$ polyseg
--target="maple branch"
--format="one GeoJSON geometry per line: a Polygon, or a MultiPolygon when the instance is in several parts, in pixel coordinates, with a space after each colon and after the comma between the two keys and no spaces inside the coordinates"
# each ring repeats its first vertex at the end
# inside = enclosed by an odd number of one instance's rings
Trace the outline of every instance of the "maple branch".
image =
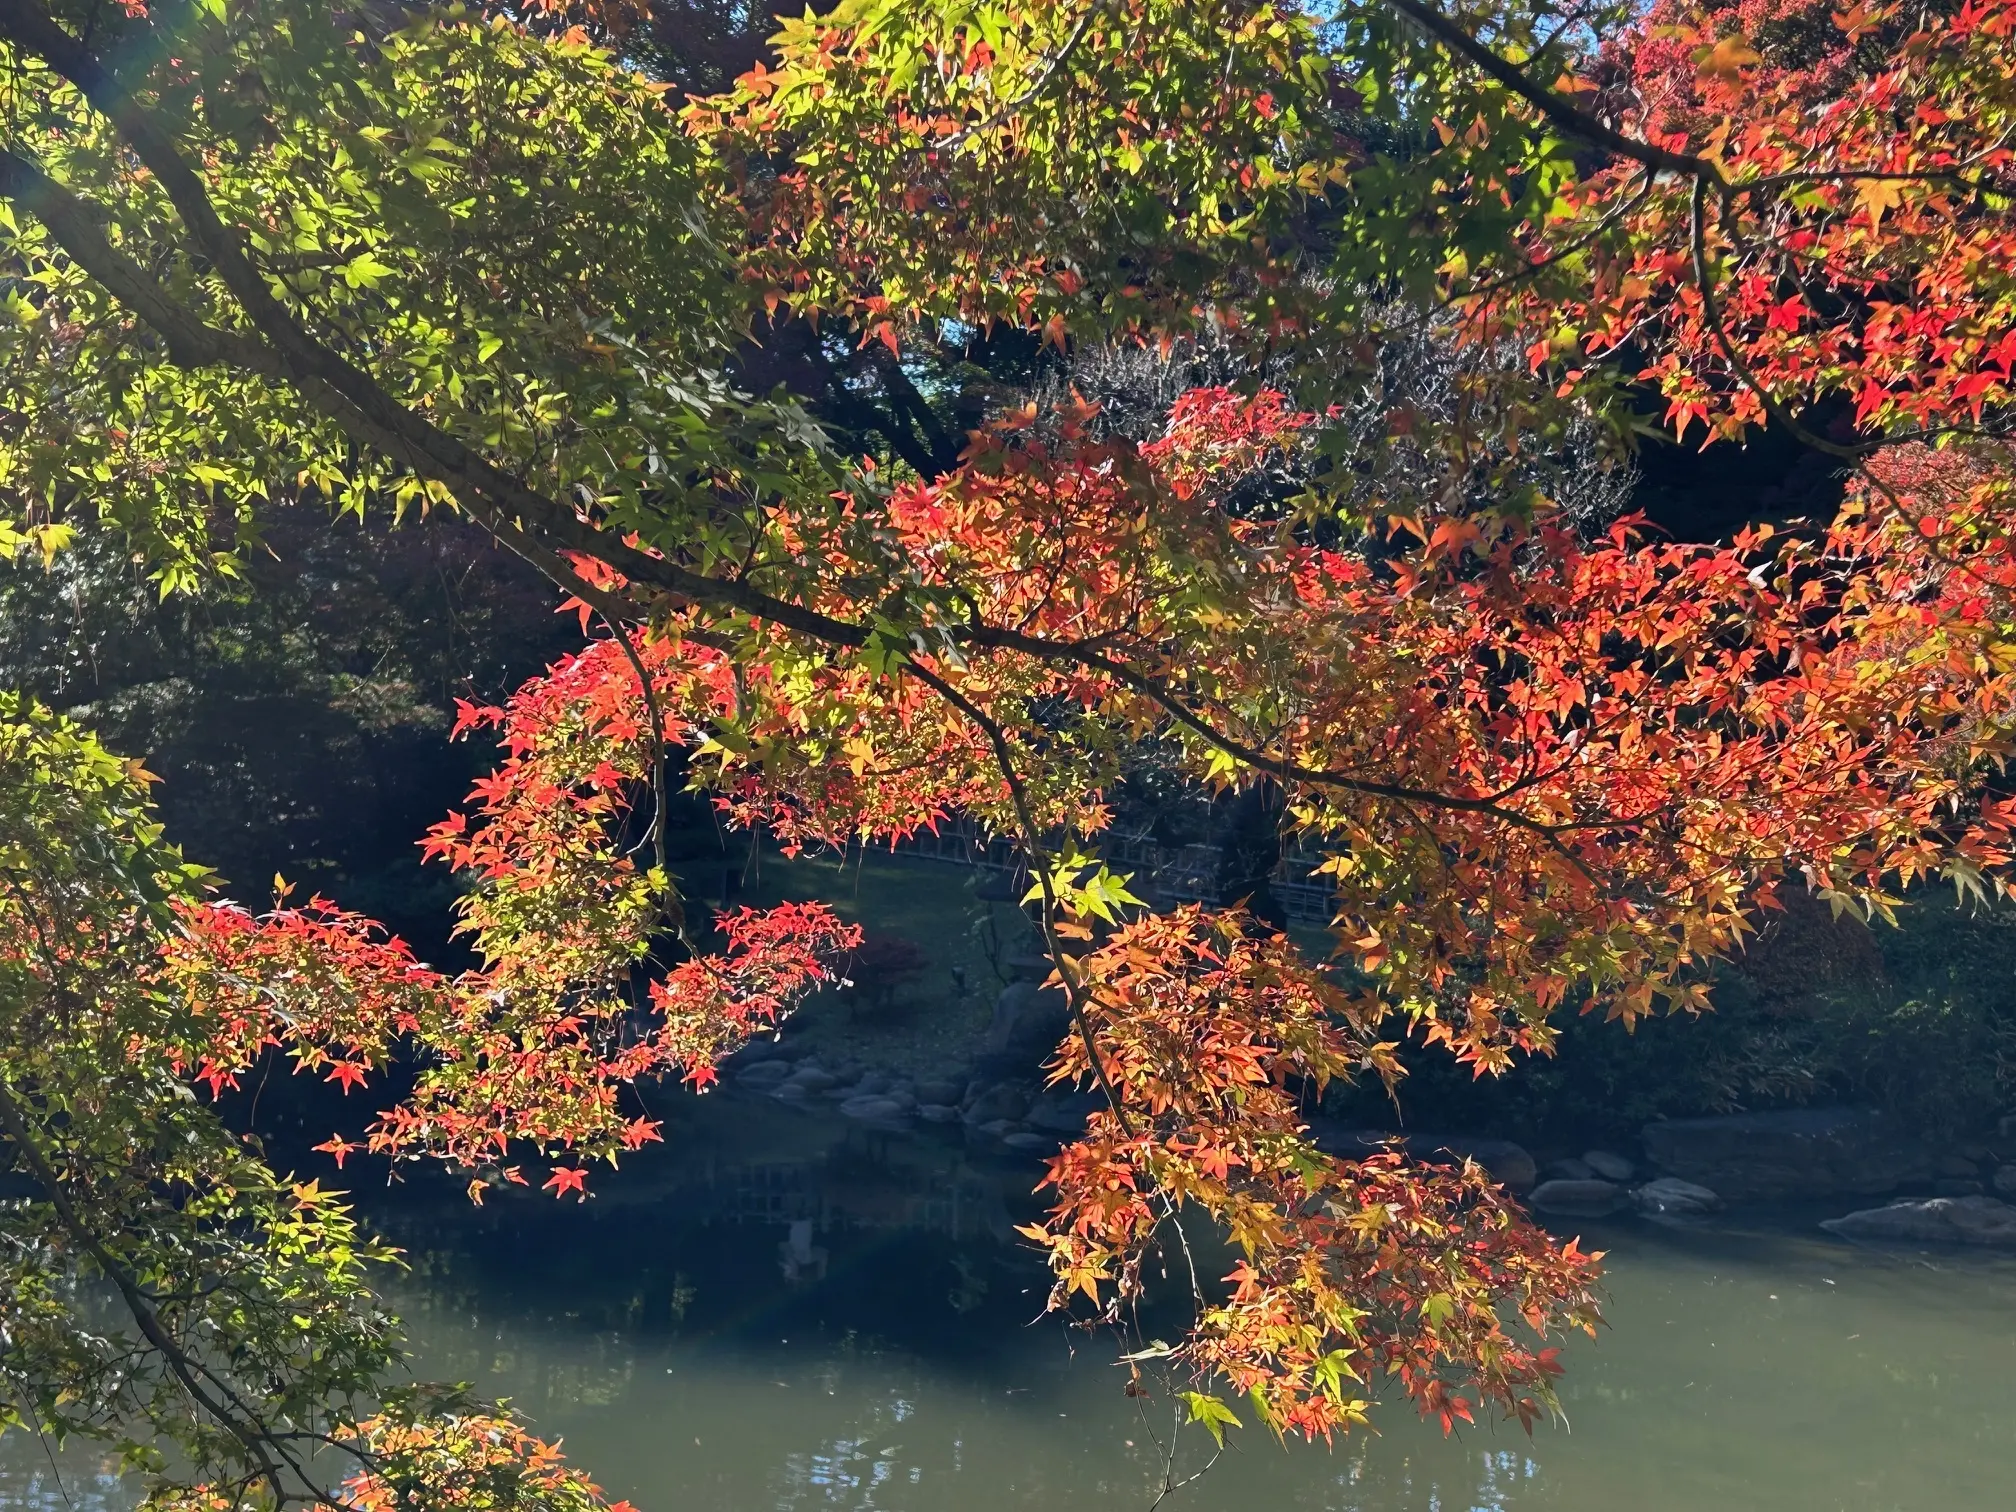
{"type": "Polygon", "coordinates": [[[1217,1443],[1211,1455],[1202,1466],[1180,1480],[1174,1479],[1174,1463],[1175,1441],[1172,1435],[1168,1459],[1165,1469],[1164,1482],[1158,1495],[1148,1508],[1148,1512],[1156,1512],[1168,1498],[1176,1492],[1200,1480],[1212,1470],[1226,1451],[1226,1444],[1222,1440],[1217,1443]]]}
{"type": "Polygon", "coordinates": [[[1884,182],[1918,182],[1950,180],[1977,191],[1983,187],[1982,180],[1964,178],[1965,171],[1999,152],[2016,138],[2016,126],[2011,126],[1986,146],[1958,161],[1943,167],[1918,170],[1891,170],[1864,168],[1819,170],[1797,169],[1736,183],[1731,186],[1731,193],[1750,195],[1802,183],[1875,181],[1884,182]]]}
{"type": "Polygon", "coordinates": [[[149,1294],[79,1213],[62,1181],[43,1152],[10,1086],[0,1077],[0,1127],[47,1196],[58,1219],[113,1286],[144,1337],[161,1356],[168,1369],[196,1405],[221,1425],[248,1455],[280,1504],[304,1500],[334,1508],[342,1505],[319,1491],[304,1469],[226,1383],[217,1382],[228,1402],[219,1400],[204,1383],[216,1380],[214,1372],[188,1355],[169,1332],[149,1294]],[[275,1452],[308,1490],[307,1494],[289,1491],[275,1452]]]}
{"type": "Polygon", "coordinates": [[[1721,353],[1741,382],[1757,397],[1769,417],[1809,448],[1846,461],[1860,462],[1871,448],[1834,442],[1809,430],[1778,402],[1739,353],[1724,325],[1706,245],[1705,208],[1706,182],[1698,179],[1692,187],[1689,203],[1689,230],[1692,270],[1702,305],[1703,317],[1721,353]]]}
{"type": "MultiPolygon", "coordinates": [[[[318,379],[305,384],[282,355],[208,326],[178,305],[105,240],[78,201],[47,179],[34,165],[10,153],[0,155],[0,192],[23,200],[89,272],[168,338],[177,364],[197,366],[232,360],[314,391],[325,387],[318,379]]],[[[1316,769],[1274,757],[1221,733],[1156,682],[1098,652],[977,624],[962,628],[961,637],[976,645],[1018,650],[1053,661],[1065,658],[1102,671],[1150,698],[1181,723],[1227,754],[1280,778],[1338,787],[1374,796],[1490,815],[1547,837],[1548,842],[1594,882],[1586,867],[1547,826],[1486,799],[1467,799],[1316,769]]],[[[622,546],[597,533],[578,548],[634,576],[660,580],[680,596],[705,603],[726,599],[729,606],[836,644],[858,646],[868,638],[863,628],[730,582],[687,571],[659,558],[622,546]]],[[[551,579],[597,609],[607,621],[642,616],[580,577],[562,557],[510,519],[480,509],[473,512],[502,540],[551,579]]],[[[369,412],[331,384],[339,406],[334,418],[361,421],[379,445],[415,464],[432,459],[430,454],[413,455],[396,436],[385,436],[369,412]]],[[[651,684],[626,637],[616,636],[631,659],[652,717],[655,748],[654,793],[663,814],[663,737],[651,684]]],[[[560,508],[469,453],[469,460],[507,480],[513,491],[533,500],[547,523],[564,516],[560,508]]],[[[351,368],[355,377],[391,403],[367,376],[351,368]]],[[[663,849],[662,817],[653,817],[658,849],[663,849]]],[[[461,445],[412,416],[451,448],[461,445]]],[[[415,470],[441,477],[437,470],[417,464],[415,470]]],[[[1003,768],[1012,787],[1020,778],[1003,768]]]]}
{"type": "Polygon", "coordinates": [[[1611,209],[1586,233],[1538,261],[1528,261],[1522,266],[1480,287],[1465,290],[1439,302],[1443,309],[1461,300],[1466,302],[1484,299],[1531,279],[1566,260],[1594,243],[1626,216],[1645,202],[1655,185],[1656,173],[1648,168],[1636,194],[1611,209]]]}
{"type": "Polygon", "coordinates": [[[987,118],[931,144],[937,150],[956,148],[973,137],[1003,124],[1018,111],[1037,99],[1082,42],[1091,24],[1105,9],[1104,0],[1096,0],[1086,10],[1057,52],[1049,58],[1040,74],[1020,93],[1004,103],[987,118]]]}
{"type": "MultiPolygon", "coordinates": [[[[295,361],[266,321],[259,324],[271,344],[246,340],[202,323],[106,241],[78,200],[56,186],[31,163],[10,153],[0,155],[0,190],[36,214],[82,267],[168,339],[177,365],[200,367],[229,361],[286,382],[358,438],[453,490],[471,514],[550,579],[605,614],[637,619],[644,615],[585,582],[554,549],[523,528],[527,517],[569,547],[690,603],[740,612],[839,646],[860,647],[869,640],[867,628],[761,592],[743,582],[713,578],[615,541],[576,514],[514,479],[391,399],[373,380],[309,336],[260,286],[260,311],[277,323],[277,332],[305,356],[295,361]],[[342,386],[324,374],[331,370],[344,379],[342,386]],[[352,391],[362,392],[369,403],[354,401],[352,391]]],[[[1272,775],[1451,809],[1486,812],[1544,834],[1546,826],[1490,803],[1366,780],[1346,773],[1320,771],[1275,758],[1223,735],[1151,680],[1094,650],[971,623],[954,632],[969,644],[1075,662],[1106,673],[1142,693],[1222,751],[1272,775]]],[[[10,35],[19,0],[0,0],[0,35],[10,35]]],[[[223,252],[235,254],[236,244],[216,222],[223,252]]]]}
{"type": "MultiPolygon", "coordinates": [[[[558,551],[526,527],[689,604],[747,615],[837,646],[860,648],[869,640],[869,628],[757,590],[744,580],[715,578],[613,539],[589,520],[518,479],[394,399],[376,380],[311,334],[273,295],[167,134],[78,43],[27,0],[0,0],[0,36],[41,57],[111,120],[169,196],[196,248],[210,261],[263,339],[258,342],[213,328],[180,305],[102,236],[83,201],[55,185],[35,165],[10,153],[0,157],[0,192],[22,199],[73,257],[170,343],[171,355],[181,366],[229,362],[289,383],[307,402],[359,440],[451,491],[465,510],[556,583],[609,616],[611,599],[575,573],[558,551]]],[[[1144,696],[1221,752],[1277,778],[1490,817],[1540,836],[1593,883],[1597,880],[1550,826],[1486,798],[1465,798],[1289,762],[1219,731],[1153,679],[1083,644],[1060,643],[971,622],[950,632],[968,645],[1011,650],[1099,670],[1144,696]]],[[[1444,19],[1408,0],[1390,0],[1439,35],[1452,32],[1487,70],[1581,118],[1444,19]]],[[[642,619],[626,605],[616,612],[642,619]]]]}
{"type": "Polygon", "coordinates": [[[34,161],[0,147],[0,197],[12,201],[41,221],[70,258],[163,339],[170,361],[189,370],[230,363],[268,377],[286,377],[283,368],[261,344],[209,325],[177,302],[137,264],[115,248],[99,226],[97,207],[52,180],[34,161]]]}
{"type": "Polygon", "coordinates": [[[1010,794],[1012,805],[1043,894],[1043,931],[1058,976],[1064,984],[1071,1013],[1092,1069],[1123,1133],[1130,1139],[1136,1135],[1130,1117],[1106,1071],[1084,1008],[1087,992],[1069,966],[1054,925],[1056,904],[1054,884],[1026,791],[1001,725],[942,679],[912,659],[906,661],[905,668],[976,725],[987,738],[1010,794]]]}
{"type": "MultiPolygon", "coordinates": [[[[605,538],[578,514],[519,480],[394,399],[372,377],[315,337],[278,301],[247,257],[239,235],[224,226],[200,181],[161,126],[91,56],[41,10],[20,0],[0,0],[0,37],[41,58],[108,118],[168,195],[192,242],[223,280],[269,348],[251,366],[261,373],[288,378],[308,401],[359,439],[423,476],[450,488],[470,513],[494,529],[529,520],[568,546],[587,551],[632,577],[656,585],[689,602],[735,609],[847,644],[864,644],[868,632],[756,592],[737,582],[715,579],[605,538]]],[[[228,359],[246,360],[234,349],[228,359]]]]}
{"type": "Polygon", "coordinates": [[[686,934],[684,909],[672,881],[667,852],[667,824],[669,804],[666,776],[667,748],[664,723],[657,695],[646,667],[626,631],[605,613],[601,616],[612,639],[616,641],[637,678],[640,694],[646,709],[651,746],[650,772],[654,809],[648,837],[652,845],[654,864],[660,877],[661,902],[683,942],[686,934]]]}
{"type": "Polygon", "coordinates": [[[1706,245],[1705,222],[1705,182],[1697,179],[1689,196],[1689,228],[1692,271],[1702,303],[1703,318],[1720,353],[1740,382],[1755,395],[1769,418],[1808,448],[1853,464],[1896,503],[1895,493],[1862,466],[1873,453],[1897,446],[1955,436],[2001,441],[2011,438],[2011,430],[1974,425],[1922,426],[1876,436],[1853,444],[1836,442],[1818,435],[1793,416],[1768,389],[1736,347],[1724,323],[1706,245]]]}
{"type": "Polygon", "coordinates": [[[1156,680],[1081,645],[1065,645],[977,625],[964,637],[974,644],[1015,649],[1054,660],[1064,656],[1102,672],[1154,702],[1180,724],[1217,749],[1248,766],[1286,781],[1336,788],[1404,803],[1414,802],[1456,811],[1481,813],[1552,839],[1557,828],[1502,806],[1489,798],[1468,798],[1368,779],[1340,770],[1311,767],[1279,757],[1225,734],[1183,703],[1156,680]]]}
{"type": "MultiPolygon", "coordinates": [[[[215,331],[175,303],[143,271],[114,251],[73,196],[37,192],[51,181],[25,160],[10,156],[5,175],[69,254],[161,333],[183,344],[177,365],[204,366],[227,361],[290,383],[309,404],[360,441],[452,492],[467,512],[517,548],[527,521],[560,542],[689,603],[741,612],[839,644],[865,645],[868,631],[731,581],[713,578],[607,537],[577,512],[530,487],[395,400],[373,378],[309,333],[273,295],[245,255],[239,237],[223,225],[200,182],[161,127],[106,74],[100,64],[41,12],[19,0],[0,0],[0,37],[43,59],[110,119],[169,196],[192,242],[223,280],[264,342],[215,331]]],[[[532,560],[551,576],[550,552],[532,560]]]]}
{"type": "Polygon", "coordinates": [[[1737,350],[1724,323],[1706,247],[1705,216],[1705,185],[1697,180],[1690,195],[1689,230],[1692,267],[1704,320],[1717,347],[1739,380],[1756,396],[1769,418],[1784,427],[1789,434],[1811,449],[1849,462],[1859,476],[1881,493],[1939,561],[1954,569],[1967,570],[1963,564],[1951,557],[1923,527],[1919,517],[1905,503],[1899,492],[1867,465],[1869,457],[1884,447],[1960,431],[2000,440],[2006,437],[1974,427],[1921,428],[1852,445],[1834,442],[1811,431],[1776,399],[1737,350]]]}
{"type": "Polygon", "coordinates": [[[1536,55],[1546,52],[1564,35],[1572,28],[1580,25],[1587,17],[1592,5],[1588,3],[1576,5],[1565,13],[1556,27],[1535,50],[1536,55]]]}
{"type": "Polygon", "coordinates": [[[1439,11],[1416,0],[1384,0],[1389,5],[1446,46],[1538,109],[1548,120],[1570,134],[1652,169],[1725,185],[1720,168],[1709,159],[1660,147],[1617,131],[1592,114],[1537,83],[1520,68],[1501,57],[1439,11]]]}

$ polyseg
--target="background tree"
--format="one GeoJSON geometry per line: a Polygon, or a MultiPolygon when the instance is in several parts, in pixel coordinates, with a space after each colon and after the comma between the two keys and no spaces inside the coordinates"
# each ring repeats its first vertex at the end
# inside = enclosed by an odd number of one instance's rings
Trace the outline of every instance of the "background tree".
{"type": "Polygon", "coordinates": [[[246,555],[237,578],[164,599],[116,536],[88,532],[46,564],[31,552],[0,568],[0,683],[87,724],[108,747],[140,757],[162,781],[154,793],[167,832],[216,871],[233,897],[264,898],[276,872],[365,908],[437,959],[445,948],[452,880],[414,867],[412,842],[495,756],[448,740],[457,698],[495,699],[581,640],[574,618],[555,615],[550,584],[481,534],[442,516],[400,531],[331,524],[315,512],[267,508],[260,551],[246,555]]]}

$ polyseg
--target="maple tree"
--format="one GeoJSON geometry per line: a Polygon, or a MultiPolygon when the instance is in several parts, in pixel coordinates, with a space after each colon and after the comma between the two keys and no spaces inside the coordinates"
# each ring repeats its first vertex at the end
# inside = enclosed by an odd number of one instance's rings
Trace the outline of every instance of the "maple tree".
{"type": "Polygon", "coordinates": [[[0,1204],[1,1427],[107,1441],[146,1483],[149,1505],[204,1510],[304,1498],[386,1507],[417,1483],[444,1493],[427,1504],[579,1512],[605,1505],[593,1486],[520,1428],[458,1391],[401,1386],[397,1328],[370,1290],[373,1276],[397,1255],[361,1232],[344,1204],[317,1182],[284,1180],[191,1095],[168,1046],[217,1034],[209,1014],[243,988],[243,979],[200,978],[177,920],[201,915],[204,873],[163,842],[146,800],[148,775],[77,727],[10,694],[0,694],[0,915],[7,943],[0,950],[0,1124],[10,1176],[40,1194],[0,1204]],[[345,1451],[350,1485],[332,1495],[315,1456],[329,1446],[345,1451]]]}
{"type": "MultiPolygon", "coordinates": [[[[23,914],[95,898],[42,956],[15,942],[4,1077],[10,1149],[74,1140],[25,1213],[122,1290],[160,1380],[220,1369],[159,1323],[172,1246],[223,1243],[206,1176],[99,1193],[93,1174],[146,1110],[89,1102],[80,1068],[117,1065],[136,1088],[225,1087],[268,1051],[367,1096],[394,1056],[419,1057],[418,1085],[330,1155],[442,1160],[471,1178],[582,1196],[590,1164],[659,1137],[623,1094],[648,1076],[707,1083],[718,1059],[840,973],[857,936],[816,905],[729,914],[693,939],[664,844],[670,762],[731,821],[792,847],[901,838],[957,812],[1020,844],[1071,1031],[1051,1066],[1107,1103],[1048,1170],[1057,1304],[1125,1325],[1153,1254],[1190,1253],[1185,1217],[1208,1219],[1237,1254],[1229,1277],[1193,1273],[1194,1330],[1159,1351],[1194,1419],[1220,1434],[1239,1394],[1270,1428],[1324,1437],[1357,1424],[1385,1379],[1446,1426],[1492,1408],[1529,1423],[1551,1403],[1555,1334],[1595,1320],[1594,1258],[1535,1229],[1481,1173],[1322,1153],[1301,1112],[1335,1078],[1398,1078],[1397,1040],[1416,1033],[1487,1074],[1551,1047],[1563,1011],[1622,1018],[1708,1006],[1706,972],[1793,886],[1875,918],[1927,877],[2003,891],[2015,810],[1993,790],[2011,711],[2010,256],[2016,5],[1993,0],[1919,9],[1662,2],[1644,13],[1380,0],[1321,18],[1251,0],[947,6],[852,0],[784,28],[731,94],[681,104],[625,62],[640,5],[416,11],[387,28],[302,0],[108,8],[0,0],[9,271],[0,479],[14,510],[0,545],[56,551],[89,523],[120,526],[171,592],[231,569],[261,499],[356,513],[455,508],[550,575],[593,632],[587,648],[461,725],[500,737],[504,762],[425,843],[473,883],[462,912],[479,964],[450,976],[326,899],[253,915],[206,897],[146,831],[134,778],[30,709],[10,741],[100,805],[62,821],[147,858],[56,887],[24,856],[23,914]],[[1075,398],[997,412],[959,450],[848,456],[790,396],[738,387],[733,352],[788,322],[821,323],[894,365],[947,325],[1169,349],[1203,331],[1269,361],[1269,381],[1189,390],[1147,442],[1108,430],[1075,398]],[[1837,517],[1701,545],[1564,519],[1517,455],[1594,420],[1628,436],[1649,383],[1673,431],[1733,443],[1769,422],[1852,471],[1837,517]],[[1146,915],[1097,855],[1114,788],[1145,741],[1205,791],[1271,783],[1334,890],[1336,956],[1314,963],[1235,910],[1146,915]],[[1332,425],[1388,337],[1424,325],[1455,343],[1520,345],[1528,360],[1471,369],[1435,414],[1395,402],[1382,439],[1332,425]],[[54,1054],[33,1011],[79,970],[122,980],[83,1056],[54,1054]],[[1400,441],[1448,472],[1368,494],[1362,452],[1400,441]]],[[[239,1180],[266,1248],[214,1264],[325,1297],[337,1365],[271,1362],[288,1387],[266,1418],[213,1390],[104,1395],[97,1419],[34,1387],[37,1411],[79,1431],[168,1434],[210,1475],[198,1497],[387,1501],[386,1487],[503,1470],[522,1505],[584,1505],[596,1494],[520,1429],[438,1404],[371,1418],[351,1406],[394,1358],[359,1278],[367,1254],[326,1192],[239,1180]],[[364,1478],[331,1494],[285,1456],[311,1431],[350,1446],[364,1478]]],[[[95,1380],[51,1301],[48,1353],[8,1363],[9,1381],[95,1380]]],[[[203,1159],[249,1161],[198,1108],[203,1159]]]]}

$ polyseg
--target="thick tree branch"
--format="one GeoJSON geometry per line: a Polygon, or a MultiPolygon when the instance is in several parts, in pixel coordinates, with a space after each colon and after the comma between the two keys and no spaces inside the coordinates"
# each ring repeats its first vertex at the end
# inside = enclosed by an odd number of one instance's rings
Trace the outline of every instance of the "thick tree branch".
{"type": "Polygon", "coordinates": [[[1658,172],[1667,172],[1723,185],[1725,181],[1719,167],[1709,160],[1692,154],[1674,152],[1620,132],[1544,86],[1465,31],[1460,25],[1420,0],[1384,0],[1389,5],[1449,49],[1538,109],[1544,117],[1568,134],[1658,172]]]}
{"type": "MultiPolygon", "coordinates": [[[[608,615],[642,618],[635,608],[585,583],[557,551],[525,527],[527,523],[633,578],[702,606],[731,609],[840,646],[859,647],[869,638],[867,628],[762,593],[744,584],[707,577],[626,546],[496,469],[393,401],[368,376],[352,368],[350,386],[368,390],[369,405],[352,404],[349,394],[316,374],[304,375],[272,346],[232,336],[202,323],[107,242],[81,201],[63,191],[27,161],[8,153],[0,158],[0,189],[38,215],[67,252],[169,341],[179,363],[198,367],[227,362],[289,382],[328,416],[362,439],[456,491],[458,499],[479,501],[471,513],[559,585],[608,615]],[[501,494],[524,506],[515,517],[485,505],[501,494]],[[405,434],[416,429],[433,433],[434,446],[409,447],[405,434]],[[410,423],[395,427],[381,424],[374,416],[390,409],[410,423]],[[505,480],[506,488],[492,488],[490,474],[505,480]]],[[[1047,660],[1074,662],[1106,673],[1155,701],[1175,718],[1225,752],[1275,776],[1458,809],[1493,812],[1533,828],[1538,825],[1480,800],[1456,798],[1302,766],[1269,756],[1218,732],[1152,680],[1098,652],[975,623],[954,632],[959,640],[975,647],[1015,650],[1047,660]]],[[[309,347],[316,344],[281,310],[281,320],[309,347]]],[[[0,0],[0,32],[5,30],[5,13],[15,0],[0,0]]],[[[324,348],[316,360],[342,363],[324,348]]]]}
{"type": "Polygon", "coordinates": [[[54,181],[35,162],[0,148],[0,196],[13,201],[42,222],[70,258],[161,338],[173,363],[191,369],[228,364],[275,379],[287,376],[277,358],[259,343],[209,325],[173,300],[146,272],[115,248],[100,227],[95,208],[54,181]]]}
{"type": "MultiPolygon", "coordinates": [[[[39,216],[65,250],[162,335],[193,366],[226,361],[289,383],[309,404],[361,442],[450,490],[469,514],[569,592],[609,614],[611,597],[585,584],[560,553],[574,550],[687,604],[745,615],[841,647],[858,648],[869,641],[869,628],[761,592],[742,581],[710,577],[622,543],[570,508],[540,493],[403,405],[364,371],[319,340],[275,297],[165,130],[80,46],[29,0],[0,0],[0,36],[41,58],[74,84],[114,124],[167,192],[192,241],[233,294],[263,341],[218,332],[178,305],[148,275],[110,246],[82,201],[68,195],[25,159],[8,156],[0,184],[39,216]]],[[[1537,834],[1587,872],[1547,825],[1487,799],[1443,794],[1291,762],[1218,731],[1155,680],[1097,651],[972,622],[951,631],[954,640],[970,647],[1008,650],[1100,671],[1154,702],[1174,720],[1235,760],[1284,780],[1485,816],[1537,834]]],[[[1466,56],[1480,52],[1527,90],[1552,98],[1440,17],[1440,30],[1464,39],[1466,56]]],[[[1409,14],[1421,9],[1413,0],[1391,0],[1409,14]]]]}
{"type": "Polygon", "coordinates": [[[892,395],[890,406],[878,405],[850,391],[817,334],[808,344],[808,360],[824,380],[830,405],[840,423],[861,430],[871,430],[880,434],[903,461],[922,477],[930,480],[942,471],[928,438],[921,440],[892,395]]]}
{"type": "MultiPolygon", "coordinates": [[[[199,180],[159,124],[110,81],[102,67],[38,9],[22,0],[0,0],[0,37],[40,57],[71,82],[113,123],[169,196],[196,251],[208,259],[264,341],[264,350],[246,363],[256,371],[289,380],[312,406],[365,443],[419,475],[448,487],[471,515],[508,539],[528,525],[564,546],[591,554],[637,581],[660,589],[685,602],[746,613],[841,644],[864,644],[868,632],[731,581],[711,578],[613,540],[571,509],[539,493],[400,403],[367,374],[309,333],[277,299],[246,255],[238,235],[224,227],[199,180]]],[[[43,221],[81,264],[87,261],[47,217],[43,221]]]]}
{"type": "MultiPolygon", "coordinates": [[[[66,252],[167,340],[177,363],[195,368],[227,362],[292,384],[308,401],[355,436],[452,489],[471,514],[550,579],[612,620],[648,618],[644,608],[586,583],[544,536],[605,563],[631,578],[699,606],[731,610],[844,647],[860,647],[869,639],[867,628],[763,593],[742,583],[712,578],[627,546],[506,475],[392,400],[366,375],[352,368],[353,386],[367,389],[371,403],[362,406],[316,372],[305,376],[272,345],[234,336],[201,322],[106,240],[85,206],[23,158],[0,153],[0,190],[39,216],[66,252]],[[406,444],[406,432],[415,429],[431,432],[435,444],[423,449],[406,444]],[[411,423],[393,428],[376,419],[389,409],[411,423]],[[494,506],[501,493],[525,507],[513,513],[494,506]],[[493,474],[509,487],[491,487],[493,474]]],[[[970,647],[1008,650],[1101,671],[1141,694],[1225,754],[1279,778],[1455,810],[1485,813],[1544,835],[1549,827],[1491,802],[1378,782],[1349,773],[1313,768],[1272,756],[1217,730],[1154,680],[1098,651],[973,622],[952,631],[955,639],[970,647]]]]}
{"type": "Polygon", "coordinates": [[[1107,675],[1156,704],[1175,721],[1217,749],[1245,765],[1291,783],[1336,788],[1370,796],[1458,811],[1484,814],[1539,834],[1552,836],[1554,827],[1509,809],[1487,797],[1462,797],[1373,780],[1340,770],[1312,767],[1276,756],[1222,732],[1173,695],[1163,684],[1101,653],[1083,647],[1060,644],[989,627],[974,626],[960,638],[970,644],[1016,650],[1051,660],[1068,659],[1107,675]]]}
{"type": "Polygon", "coordinates": [[[919,467],[916,459],[905,457],[927,481],[935,476],[949,473],[957,467],[961,447],[946,431],[933,410],[893,354],[877,343],[871,351],[871,361],[896,410],[914,426],[928,450],[925,467],[919,467]]]}
{"type": "Polygon", "coordinates": [[[1718,163],[1695,154],[1675,152],[1618,131],[1550,89],[1470,35],[1459,24],[1419,0],[1383,0],[1443,45],[1531,104],[1560,129],[1588,143],[1645,166],[1652,174],[1667,172],[1691,179],[1690,220],[1693,274],[1703,302],[1704,319],[1717,346],[1739,381],[1756,395],[1770,418],[1803,444],[1823,454],[1857,464],[1876,451],[1898,445],[1960,435],[2006,441],[2009,430],[1976,425],[1920,426],[1851,444],[1830,441],[1805,427],[1768,391],[1736,349],[1722,321],[1705,248],[1704,204],[1711,188],[1726,203],[1737,195],[1756,195],[1805,183],[1862,181],[1955,181],[1968,184],[1963,171],[1995,149],[1986,149],[1955,165],[1920,171],[1856,168],[1794,171],[1746,181],[1729,181],[1718,163]]]}

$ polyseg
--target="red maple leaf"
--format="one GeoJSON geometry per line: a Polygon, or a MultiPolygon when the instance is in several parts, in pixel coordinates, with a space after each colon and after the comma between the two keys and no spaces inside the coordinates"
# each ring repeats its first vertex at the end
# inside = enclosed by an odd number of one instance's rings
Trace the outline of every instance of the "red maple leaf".
{"type": "Polygon", "coordinates": [[[575,1192],[581,1200],[585,1200],[585,1168],[555,1167],[548,1181],[543,1185],[542,1190],[553,1190],[557,1199],[570,1191],[575,1192]]]}
{"type": "Polygon", "coordinates": [[[625,1123],[621,1133],[622,1142],[628,1148],[634,1150],[640,1148],[645,1142],[662,1142],[659,1122],[639,1118],[625,1123]]]}
{"type": "Polygon", "coordinates": [[[363,1144],[344,1140],[341,1136],[333,1136],[328,1140],[311,1148],[317,1151],[331,1154],[340,1171],[348,1154],[364,1148],[363,1144]]]}
{"type": "Polygon", "coordinates": [[[337,1061],[332,1064],[327,1080],[333,1082],[340,1083],[346,1096],[353,1086],[363,1086],[366,1082],[366,1069],[361,1063],[346,1061],[337,1061]]]}

